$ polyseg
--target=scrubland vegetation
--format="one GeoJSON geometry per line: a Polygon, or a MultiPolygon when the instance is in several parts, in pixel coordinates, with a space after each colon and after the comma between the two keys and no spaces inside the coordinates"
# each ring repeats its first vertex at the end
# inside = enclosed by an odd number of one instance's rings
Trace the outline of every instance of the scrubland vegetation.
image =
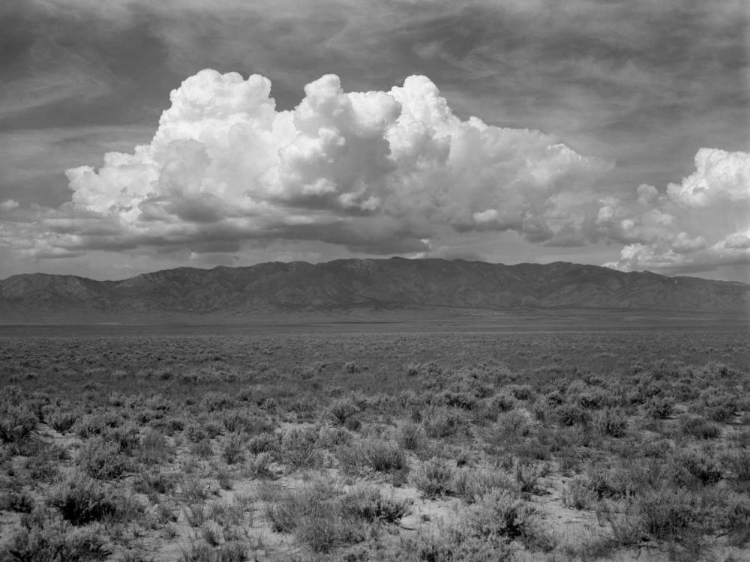
{"type": "Polygon", "coordinates": [[[83,560],[227,562],[250,560],[432,561],[715,560],[724,562],[750,560],[750,340],[746,331],[618,331],[565,333],[317,333],[163,337],[114,336],[1,337],[0,347],[0,560],[65,562],[83,560]]]}

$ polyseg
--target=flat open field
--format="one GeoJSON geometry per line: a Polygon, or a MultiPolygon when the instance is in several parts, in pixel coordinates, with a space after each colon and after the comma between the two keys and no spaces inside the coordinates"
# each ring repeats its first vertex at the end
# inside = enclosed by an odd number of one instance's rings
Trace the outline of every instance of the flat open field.
{"type": "Polygon", "coordinates": [[[0,560],[242,561],[275,560],[489,561],[494,560],[750,560],[750,332],[746,323],[711,317],[691,318],[629,315],[610,319],[570,314],[551,317],[438,318],[420,323],[391,318],[380,322],[330,321],[218,325],[0,326],[0,560]]]}

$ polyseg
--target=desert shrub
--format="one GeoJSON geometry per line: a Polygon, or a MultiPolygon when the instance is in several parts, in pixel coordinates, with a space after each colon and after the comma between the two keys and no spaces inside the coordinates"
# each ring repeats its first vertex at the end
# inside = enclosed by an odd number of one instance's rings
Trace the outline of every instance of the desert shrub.
{"type": "Polygon", "coordinates": [[[531,430],[531,425],[525,412],[520,410],[514,410],[498,416],[495,439],[503,444],[516,443],[530,434],[531,430]]]}
{"type": "Polygon", "coordinates": [[[192,503],[184,507],[183,512],[186,521],[190,527],[196,528],[200,528],[209,520],[210,514],[208,509],[205,503],[199,502],[192,503]]]}
{"type": "Polygon", "coordinates": [[[549,406],[545,403],[540,401],[533,404],[531,408],[531,412],[535,420],[538,421],[545,425],[549,418],[550,410],[549,406]]]}
{"type": "Polygon", "coordinates": [[[537,493],[539,481],[544,476],[549,473],[549,465],[546,463],[538,463],[516,460],[514,467],[514,476],[521,492],[530,493],[537,493]]]}
{"type": "Polygon", "coordinates": [[[329,408],[327,412],[327,417],[334,425],[343,425],[354,415],[359,412],[359,408],[348,398],[342,398],[335,401],[329,408]]]}
{"type": "Polygon", "coordinates": [[[367,537],[364,526],[343,518],[326,506],[321,506],[320,511],[305,517],[297,528],[295,534],[297,539],[315,553],[327,553],[340,545],[361,542],[367,537]]]}
{"type": "Polygon", "coordinates": [[[459,408],[467,410],[471,410],[475,408],[478,401],[475,396],[467,392],[459,392],[443,391],[437,398],[438,401],[450,408],[459,408]]]}
{"type": "Polygon", "coordinates": [[[486,495],[482,499],[469,509],[466,519],[466,523],[474,535],[493,542],[519,540],[529,548],[535,548],[543,550],[550,550],[552,546],[551,540],[544,532],[539,523],[540,515],[533,506],[515,497],[506,490],[495,490],[486,495]]]}
{"type": "Polygon", "coordinates": [[[506,389],[493,396],[491,400],[491,407],[497,412],[503,413],[515,409],[517,401],[515,397],[506,389]]]}
{"type": "Polygon", "coordinates": [[[175,488],[177,484],[175,476],[161,471],[141,471],[136,477],[133,483],[133,487],[134,491],[147,495],[171,493],[175,488]]]}
{"type": "Polygon", "coordinates": [[[361,443],[362,452],[368,465],[374,470],[378,472],[390,472],[403,469],[406,465],[406,457],[402,449],[395,443],[383,440],[367,439],[361,443]]]}
{"type": "Polygon", "coordinates": [[[220,488],[224,490],[231,490],[233,487],[233,474],[231,470],[226,467],[218,467],[215,472],[215,475],[220,488]]]}
{"type": "MultiPolygon", "coordinates": [[[[624,505],[607,500],[596,505],[596,512],[600,525],[609,527],[611,536],[610,540],[612,545],[623,547],[630,547],[639,544],[648,537],[643,525],[642,519],[638,507],[631,502],[625,502],[624,505]]],[[[605,550],[606,555],[612,554],[605,550]]]]}
{"type": "Polygon", "coordinates": [[[228,394],[223,392],[208,392],[201,401],[201,408],[207,412],[213,412],[231,409],[237,407],[237,400],[228,394]]]}
{"type": "Polygon", "coordinates": [[[181,482],[181,494],[185,500],[191,503],[202,503],[210,496],[212,492],[211,488],[204,483],[200,478],[193,476],[186,478],[181,482]]]}
{"type": "Polygon", "coordinates": [[[251,454],[256,455],[275,451],[279,445],[279,436],[271,433],[262,433],[250,439],[247,443],[247,449],[251,454]]]}
{"type": "Polygon", "coordinates": [[[451,467],[448,464],[444,459],[433,457],[433,458],[420,464],[417,469],[413,472],[411,480],[415,487],[423,493],[427,498],[434,498],[443,495],[447,495],[451,493],[455,470],[451,467]]]}
{"type": "Polygon", "coordinates": [[[261,452],[247,460],[244,467],[244,475],[255,478],[264,479],[272,478],[275,475],[271,469],[271,464],[273,460],[271,454],[267,452],[261,452]]]}
{"type": "Polygon", "coordinates": [[[744,450],[734,450],[721,456],[721,465],[735,486],[741,491],[750,492],[750,451],[744,450]]]}
{"type": "Polygon", "coordinates": [[[105,560],[111,553],[102,536],[101,529],[97,528],[77,529],[54,513],[43,510],[37,510],[32,514],[21,519],[21,528],[11,535],[4,547],[0,549],[0,559],[9,561],[30,562],[71,562],[105,560]]]}
{"type": "Polygon", "coordinates": [[[129,456],[136,455],[140,446],[140,428],[135,424],[131,423],[127,423],[113,428],[108,428],[102,433],[101,438],[108,442],[114,443],[118,445],[122,454],[129,456]]]}
{"type": "Polygon", "coordinates": [[[419,363],[410,363],[404,366],[404,371],[407,377],[412,377],[416,376],[420,374],[420,367],[421,367],[419,363]]]}
{"type": "Polygon", "coordinates": [[[38,445],[32,450],[27,452],[29,456],[27,464],[29,475],[35,482],[51,482],[58,473],[62,462],[69,459],[69,452],[64,448],[54,443],[49,443],[41,441],[36,442],[31,440],[25,443],[35,443],[38,445]]]}
{"type": "Polygon", "coordinates": [[[454,494],[462,499],[467,503],[471,504],[476,502],[493,489],[511,489],[513,486],[506,474],[500,471],[477,470],[462,468],[454,471],[453,477],[448,489],[454,494]]]}
{"type": "Polygon", "coordinates": [[[699,439],[717,439],[721,434],[721,430],[719,426],[701,417],[686,417],[681,420],[681,429],[684,434],[699,439]]]}
{"type": "Polygon", "coordinates": [[[658,396],[653,398],[648,402],[646,410],[648,415],[654,419],[663,420],[668,419],[674,412],[674,402],[669,398],[661,396],[658,396]]]}
{"type": "Polygon", "coordinates": [[[336,456],[343,471],[350,474],[355,474],[367,470],[388,473],[405,470],[407,466],[405,453],[396,443],[376,438],[369,438],[351,445],[340,446],[336,451],[336,456]]]}
{"type": "Polygon", "coordinates": [[[408,500],[400,500],[386,497],[375,487],[368,486],[364,487],[356,487],[341,497],[340,502],[341,512],[344,517],[352,517],[361,519],[370,522],[396,523],[409,512],[412,502],[408,500]]]}
{"type": "Polygon", "coordinates": [[[57,508],[65,520],[76,526],[94,522],[113,521],[121,520],[129,517],[140,511],[140,507],[128,498],[117,494],[103,484],[91,478],[79,473],[73,475],[61,483],[52,491],[49,501],[50,505],[57,508]]]}
{"type": "Polygon", "coordinates": [[[37,416],[29,406],[25,404],[14,405],[7,400],[0,403],[0,442],[5,443],[19,443],[24,440],[36,429],[39,420],[37,416]]]}
{"type": "Polygon", "coordinates": [[[24,491],[12,491],[1,494],[0,497],[0,510],[4,510],[21,513],[30,513],[33,511],[35,504],[34,500],[31,495],[24,491]]]}
{"type": "Polygon", "coordinates": [[[560,390],[556,389],[549,392],[546,396],[546,401],[548,405],[552,407],[562,405],[565,401],[565,396],[560,390]]]}
{"type": "Polygon", "coordinates": [[[454,525],[441,530],[441,533],[419,533],[415,536],[404,539],[379,558],[385,562],[425,562],[429,561],[442,562],[454,561],[471,562],[487,562],[506,561],[512,559],[512,548],[503,540],[497,541],[490,538],[480,536],[465,525],[454,525]]]}
{"type": "Polygon", "coordinates": [[[57,409],[49,414],[46,418],[47,423],[55,430],[61,433],[66,433],[74,426],[80,414],[72,411],[57,409]]]}
{"type": "Polygon", "coordinates": [[[212,520],[208,520],[200,528],[200,532],[201,536],[206,543],[212,547],[216,547],[222,542],[222,530],[218,523],[212,520]]]}
{"type": "Polygon", "coordinates": [[[682,485],[688,485],[695,482],[705,486],[714,484],[720,481],[723,477],[723,473],[720,465],[714,454],[701,449],[686,449],[677,453],[674,458],[674,462],[677,482],[682,485]]]}
{"type": "Polygon", "coordinates": [[[613,499],[618,500],[628,498],[635,494],[638,488],[638,484],[633,478],[633,473],[624,466],[614,467],[607,468],[593,464],[589,464],[586,469],[586,479],[581,481],[581,485],[587,486],[596,496],[598,500],[607,499],[613,499]]]}
{"type": "Polygon", "coordinates": [[[276,398],[270,397],[262,399],[258,405],[265,411],[271,414],[273,414],[277,412],[279,408],[279,403],[276,398]]]}
{"type": "MultiPolygon", "coordinates": [[[[46,392],[35,391],[28,396],[24,402],[35,415],[39,421],[45,421],[45,413],[50,411],[52,407],[51,402],[52,402],[51,395],[46,392]]],[[[27,374],[27,380],[32,380],[38,377],[37,373],[29,373],[33,376],[29,377],[27,374]]]]}
{"type": "Polygon", "coordinates": [[[207,437],[201,440],[192,444],[190,448],[191,453],[201,459],[205,460],[210,458],[214,455],[213,447],[210,440],[207,437]]]}
{"type": "Polygon", "coordinates": [[[723,416],[724,419],[714,420],[722,422],[730,420],[734,417],[739,410],[740,404],[737,395],[724,389],[720,390],[716,388],[709,388],[701,393],[700,400],[703,405],[709,410],[716,409],[718,416],[723,416]]]}
{"type": "Polygon", "coordinates": [[[244,502],[250,499],[246,496],[242,496],[243,500],[242,502],[231,503],[223,501],[210,504],[210,511],[211,519],[217,522],[223,527],[228,527],[240,525],[245,522],[247,504],[244,502]]]}
{"type": "Polygon", "coordinates": [[[346,421],[344,425],[345,428],[352,432],[359,431],[362,427],[362,423],[356,416],[350,416],[346,421]]]}
{"type": "Polygon", "coordinates": [[[527,385],[511,385],[506,388],[512,395],[515,399],[524,401],[529,400],[533,397],[534,393],[533,389],[530,385],[526,384],[527,385]]]}
{"type": "Polygon", "coordinates": [[[611,396],[601,389],[590,389],[590,388],[583,391],[577,398],[577,402],[582,408],[592,410],[599,409],[612,402],[611,396]]]}
{"type": "Polygon", "coordinates": [[[736,403],[728,403],[707,407],[706,410],[706,417],[711,420],[718,423],[728,423],[732,421],[738,412],[738,408],[736,403]]]}
{"type": "Polygon", "coordinates": [[[570,426],[586,424],[590,421],[590,415],[582,408],[578,405],[572,404],[565,404],[558,407],[554,410],[554,415],[558,423],[563,426],[570,426]]]}
{"type": "Polygon", "coordinates": [[[72,428],[80,439],[87,439],[93,436],[101,435],[109,429],[117,428],[124,424],[125,420],[119,413],[111,411],[98,414],[88,414],[78,419],[72,428]]]}
{"type": "Polygon", "coordinates": [[[316,480],[298,490],[283,490],[277,486],[267,485],[259,488],[259,497],[266,501],[265,512],[275,532],[293,533],[298,540],[317,553],[325,553],[342,544],[359,542],[365,539],[365,533],[361,523],[343,515],[339,497],[340,491],[328,481],[316,480]]]}
{"type": "Polygon", "coordinates": [[[329,450],[344,445],[350,445],[354,440],[354,434],[345,428],[341,427],[323,427],[319,434],[319,443],[321,447],[329,450]]]}
{"type": "Polygon", "coordinates": [[[226,431],[224,425],[213,419],[208,419],[204,417],[200,417],[197,423],[193,423],[187,426],[185,433],[186,437],[192,442],[197,442],[206,439],[213,439],[219,437],[226,431]]]}
{"type": "Polygon", "coordinates": [[[722,503],[719,510],[718,519],[719,527],[726,530],[730,545],[743,548],[750,544],[750,498],[745,494],[730,494],[722,503]]]}
{"type": "Polygon", "coordinates": [[[281,444],[279,453],[284,463],[289,464],[293,469],[314,468],[321,465],[323,460],[320,448],[318,445],[318,431],[313,428],[293,428],[282,433],[281,444]]]}
{"type": "Polygon", "coordinates": [[[350,361],[344,364],[344,371],[349,374],[355,374],[359,373],[364,369],[355,361],[350,361]]]}
{"type": "Polygon", "coordinates": [[[237,410],[233,410],[223,413],[221,420],[224,427],[229,433],[245,433],[248,435],[255,435],[272,432],[276,429],[274,425],[266,416],[257,414],[249,411],[237,410]]]}
{"type": "Polygon", "coordinates": [[[424,417],[423,423],[426,433],[429,437],[442,439],[456,435],[462,425],[463,420],[459,412],[447,407],[433,407],[429,409],[424,417]]]}
{"type": "Polygon", "coordinates": [[[86,442],[80,451],[78,459],[78,466],[95,479],[106,480],[119,478],[134,468],[132,460],[123,454],[120,447],[117,443],[105,441],[103,438],[94,438],[86,442]]]}
{"type": "Polygon", "coordinates": [[[245,455],[245,448],[246,436],[240,433],[232,433],[225,438],[222,445],[222,456],[226,463],[230,465],[236,464],[244,461],[245,455]]]}
{"type": "Polygon", "coordinates": [[[663,394],[663,390],[662,386],[650,377],[645,377],[633,388],[627,392],[626,399],[632,404],[643,404],[655,397],[663,394]]]}
{"type": "Polygon", "coordinates": [[[512,447],[512,451],[515,456],[522,460],[551,460],[551,446],[542,440],[538,434],[530,439],[526,439],[517,444],[512,447]]]}
{"type": "Polygon", "coordinates": [[[658,540],[678,540],[691,532],[698,522],[697,517],[701,511],[696,503],[696,498],[684,490],[663,489],[661,490],[649,490],[638,498],[637,503],[643,528],[649,535],[658,540]]]}
{"type": "Polygon", "coordinates": [[[165,462],[170,458],[173,453],[173,448],[165,436],[159,431],[152,429],[148,429],[140,439],[136,454],[139,461],[148,465],[157,465],[165,462]]]}
{"type": "Polygon", "coordinates": [[[410,451],[415,451],[419,450],[424,446],[425,440],[425,434],[421,425],[416,423],[406,421],[399,429],[397,440],[401,448],[410,451]]]}
{"type": "Polygon", "coordinates": [[[569,508],[579,510],[584,510],[592,508],[597,499],[596,494],[585,480],[579,477],[569,482],[562,496],[563,505],[569,508]]]}
{"type": "Polygon", "coordinates": [[[619,438],[626,435],[628,426],[628,422],[626,414],[620,409],[607,408],[597,414],[594,420],[594,426],[600,434],[612,437],[619,438]]]}

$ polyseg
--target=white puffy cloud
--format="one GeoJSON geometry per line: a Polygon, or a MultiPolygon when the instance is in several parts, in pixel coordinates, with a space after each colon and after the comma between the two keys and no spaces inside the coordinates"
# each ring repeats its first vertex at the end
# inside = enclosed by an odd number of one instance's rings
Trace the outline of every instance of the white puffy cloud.
{"type": "Polygon", "coordinates": [[[647,269],[668,272],[682,272],[710,270],[718,266],[750,263],[750,154],[743,152],[729,152],[718,149],[701,148],[695,156],[695,171],[678,184],[670,183],[662,195],[654,186],[642,185],[637,189],[637,201],[603,200],[596,218],[596,227],[601,235],[624,244],[619,260],[605,265],[625,271],[647,269]]]}
{"type": "Polygon", "coordinates": [[[337,76],[329,74],[305,86],[305,97],[293,111],[276,111],[269,80],[256,74],[244,80],[239,74],[204,70],[184,81],[171,95],[171,106],[162,115],[152,141],[130,153],[108,152],[100,169],[84,166],[66,170],[73,198],[58,209],[41,211],[36,218],[37,238],[45,243],[43,255],[82,251],[169,248],[193,251],[235,251],[244,240],[316,240],[370,253],[403,253],[429,250],[424,240],[449,227],[458,232],[514,230],[532,242],[566,245],[584,238],[593,197],[592,183],[612,167],[610,163],[578,154],[553,136],[533,130],[492,127],[474,117],[464,121],[455,116],[430,79],[414,75],[389,91],[344,92],[337,76]]]}
{"type": "Polygon", "coordinates": [[[12,211],[16,209],[20,206],[18,202],[12,199],[9,199],[2,202],[0,202],[0,211],[12,211]]]}
{"type": "Polygon", "coordinates": [[[701,148],[695,156],[696,171],[684,179],[681,184],[670,184],[666,190],[671,199],[687,207],[702,208],[708,207],[722,201],[737,202],[746,202],[750,197],[750,153],[740,152],[728,152],[717,149],[701,148]]]}
{"type": "Polygon", "coordinates": [[[456,255],[456,237],[466,233],[516,232],[529,242],[564,248],[601,241],[622,245],[619,259],[605,265],[623,270],[651,269],[668,273],[711,269],[722,264],[750,263],[750,154],[703,148],[695,156],[695,172],[662,190],[643,183],[625,197],[601,197],[594,184],[613,164],[579,154],[553,136],[536,130],[491,127],[476,117],[463,120],[455,116],[433,82],[423,76],[412,76],[390,91],[344,92],[337,75],[327,75],[307,85],[301,103],[291,111],[277,111],[268,78],[205,70],[189,78],[171,94],[171,105],[162,115],[151,142],[128,153],[108,152],[100,169],[86,166],[66,170],[72,199],[58,208],[15,209],[11,199],[0,205],[0,210],[17,215],[17,224],[0,232],[0,244],[33,257],[76,257],[87,251],[184,252],[188,255],[235,253],[248,241],[316,241],[370,254],[456,255]],[[452,230],[452,243],[441,238],[452,230]]]}

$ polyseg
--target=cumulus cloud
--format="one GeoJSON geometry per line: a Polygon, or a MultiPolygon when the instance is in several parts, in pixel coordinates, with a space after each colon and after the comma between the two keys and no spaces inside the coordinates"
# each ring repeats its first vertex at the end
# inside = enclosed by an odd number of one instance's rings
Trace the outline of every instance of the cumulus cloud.
{"type": "Polygon", "coordinates": [[[683,272],[711,270],[720,265],[750,264],[750,154],[743,152],[729,152],[717,149],[701,148],[695,156],[695,171],[678,184],[670,183],[662,194],[654,186],[642,185],[637,189],[637,200],[628,202],[614,199],[602,201],[596,220],[596,227],[601,235],[624,244],[619,259],[605,265],[625,271],[647,269],[668,272],[683,272]]]}
{"type": "Polygon", "coordinates": [[[612,167],[610,163],[580,155],[554,137],[536,130],[495,128],[474,117],[464,121],[455,116],[433,82],[423,76],[412,76],[389,91],[345,92],[337,75],[327,75],[307,85],[301,103],[292,111],[277,111],[268,78],[204,70],[186,80],[171,95],[171,105],[162,115],[150,145],[137,146],[132,153],[107,152],[102,168],[86,166],[66,170],[73,198],[60,208],[39,211],[36,224],[41,255],[75,254],[89,249],[112,250],[171,248],[193,251],[235,251],[244,240],[317,240],[375,254],[428,251],[427,240],[443,227],[458,231],[514,231],[532,242],[565,245],[584,236],[593,196],[592,183],[612,167]]]}
{"type": "Polygon", "coordinates": [[[601,241],[622,246],[619,258],[605,265],[622,270],[649,269],[668,273],[707,270],[726,264],[750,263],[750,154],[703,148],[695,155],[695,172],[661,189],[644,183],[624,197],[602,197],[594,184],[614,166],[609,162],[579,154],[552,135],[535,130],[494,127],[473,116],[465,121],[456,116],[431,79],[413,75],[389,91],[345,92],[336,75],[327,75],[305,86],[303,100],[291,111],[277,111],[268,78],[204,70],[186,80],[173,93],[150,143],[129,152],[108,152],[100,169],[84,166],[66,170],[72,199],[58,208],[18,209],[13,199],[0,203],[0,210],[17,218],[0,230],[0,243],[24,255],[40,258],[77,257],[90,250],[139,253],[182,252],[193,256],[237,253],[249,241],[314,241],[373,255],[459,256],[457,236],[512,231],[531,243],[562,247],[580,246],[601,241]],[[452,244],[440,238],[451,231],[452,244]]]}
{"type": "Polygon", "coordinates": [[[18,202],[12,199],[8,199],[8,200],[1,202],[0,203],[0,211],[12,211],[16,209],[20,206],[18,202]]]}

